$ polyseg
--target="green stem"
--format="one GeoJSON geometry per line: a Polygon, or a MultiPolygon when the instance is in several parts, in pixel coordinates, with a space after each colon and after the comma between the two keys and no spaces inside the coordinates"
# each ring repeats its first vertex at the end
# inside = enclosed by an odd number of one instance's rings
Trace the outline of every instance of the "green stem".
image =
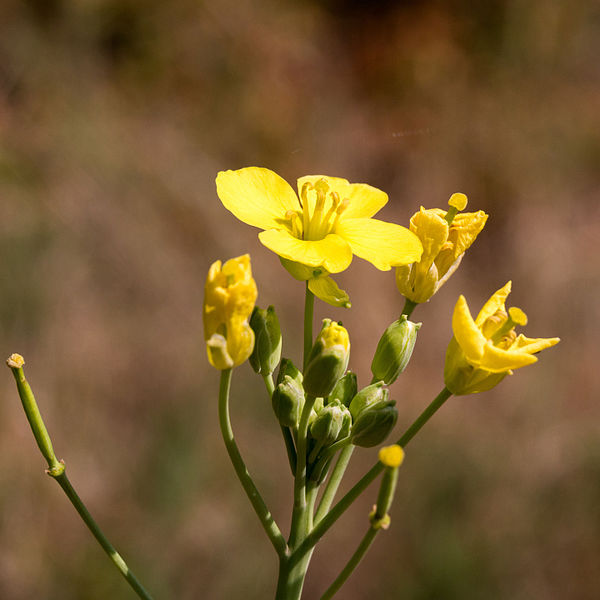
{"type": "Polygon", "coordinates": [[[234,438],[229,415],[229,398],[232,373],[232,369],[226,369],[221,372],[219,396],[219,423],[226,448],[236,473],[265,531],[280,558],[286,553],[287,545],[282,534],[253,481],[242,458],[234,438]]]}
{"type": "Polygon", "coordinates": [[[351,445],[351,437],[347,436],[341,440],[337,441],[326,449],[318,459],[312,470],[311,478],[311,479],[317,481],[326,464],[330,463],[333,456],[338,451],[351,445]]]}
{"type": "Polygon", "coordinates": [[[321,597],[321,600],[327,600],[331,599],[347,580],[350,575],[359,564],[374,540],[379,530],[370,527],[361,541],[358,547],[344,568],[332,584],[321,597]]]}
{"type": "Polygon", "coordinates": [[[312,334],[314,310],[314,294],[308,289],[308,280],[306,283],[304,316],[304,337],[303,360],[303,368],[306,368],[309,355],[312,348],[312,334]]]}
{"type": "Polygon", "coordinates": [[[355,447],[351,444],[343,448],[324,491],[315,516],[315,522],[319,522],[329,510],[334,499],[346,469],[348,465],[355,447]]]}
{"type": "Polygon", "coordinates": [[[292,548],[303,539],[308,530],[307,525],[306,483],[307,461],[307,450],[308,422],[312,408],[316,400],[315,396],[307,396],[304,405],[298,428],[297,439],[297,463],[294,484],[294,503],[289,542],[289,546],[292,548]]]}
{"type": "Polygon", "coordinates": [[[37,443],[44,457],[48,463],[47,473],[56,480],[90,531],[116,567],[139,597],[145,600],[152,600],[152,598],[129,568],[124,560],[112,545],[94,520],[67,477],[64,462],[57,459],[53,449],[51,440],[36,402],[33,392],[26,379],[22,367],[23,361],[15,363],[14,354],[8,362],[16,381],[18,391],[23,407],[37,443]]]}
{"type": "MultiPolygon", "coordinates": [[[[374,480],[384,468],[379,461],[353,486],[321,520],[317,521],[316,525],[299,546],[293,552],[289,562],[300,560],[320,539],[337,520],[374,480]]],[[[409,443],[416,434],[452,394],[448,389],[444,388],[408,429],[397,442],[403,449],[409,443]]]]}
{"type": "Polygon", "coordinates": [[[378,532],[382,529],[388,529],[390,522],[390,518],[388,512],[392,504],[395,492],[398,474],[398,465],[393,466],[386,466],[381,482],[375,509],[369,516],[370,522],[370,526],[365,535],[359,544],[357,549],[339,575],[323,595],[321,600],[329,600],[338,591],[358,565],[374,540],[378,532]]]}
{"type": "Polygon", "coordinates": [[[405,298],[405,302],[404,307],[401,314],[406,315],[407,318],[409,318],[414,310],[418,304],[418,303],[414,302],[407,298],[405,298]]]}
{"type": "Polygon", "coordinates": [[[59,484],[92,534],[117,568],[125,578],[129,584],[139,597],[145,600],[152,600],[152,598],[129,568],[124,560],[108,540],[92,517],[84,504],[79,497],[69,480],[65,471],[59,475],[53,476],[59,484]]]}
{"type": "MultiPolygon", "coordinates": [[[[296,468],[296,450],[295,448],[292,434],[289,428],[281,425],[281,430],[285,445],[289,463],[292,474],[295,474],[296,468]]],[[[272,376],[273,375],[270,374],[262,376],[269,395],[270,399],[274,392],[275,388],[272,376]]]]}

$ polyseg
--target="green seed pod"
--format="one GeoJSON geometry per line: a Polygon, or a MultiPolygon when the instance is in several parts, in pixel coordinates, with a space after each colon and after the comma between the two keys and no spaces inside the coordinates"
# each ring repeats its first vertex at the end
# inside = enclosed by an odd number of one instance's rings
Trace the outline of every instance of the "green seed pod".
{"type": "Polygon", "coordinates": [[[371,370],[375,379],[384,381],[388,385],[394,382],[406,367],[411,357],[416,341],[418,331],[422,323],[414,323],[408,320],[406,315],[402,315],[400,319],[394,322],[386,329],[379,342],[371,366],[371,370]]]}
{"type": "Polygon", "coordinates": [[[397,421],[398,413],[394,405],[395,401],[391,400],[386,402],[381,402],[362,411],[352,426],[351,440],[354,445],[365,447],[373,447],[383,442],[393,429],[397,421]]]}
{"type": "Polygon", "coordinates": [[[351,401],[357,393],[357,375],[349,370],[337,383],[327,400],[328,403],[332,403],[338,401],[348,407],[351,401]]]}
{"type": "Polygon", "coordinates": [[[250,363],[255,372],[264,375],[270,375],[275,369],[280,360],[281,355],[282,339],[279,322],[273,306],[269,306],[266,310],[255,307],[252,313],[249,323],[255,335],[255,343],[253,351],[249,358],[250,363]]]}
{"type": "Polygon", "coordinates": [[[316,339],[308,359],[306,368],[304,372],[304,388],[308,394],[318,397],[328,397],[346,370],[349,358],[350,344],[348,333],[339,323],[324,318],[322,329],[316,339]]]}
{"type": "Polygon", "coordinates": [[[273,393],[272,398],[272,405],[276,416],[280,424],[285,427],[297,427],[304,404],[304,392],[301,385],[294,379],[288,375],[285,375],[282,382],[278,384],[273,393]]]}
{"type": "Polygon", "coordinates": [[[337,440],[346,419],[344,414],[348,410],[342,405],[338,403],[325,406],[319,411],[316,418],[310,426],[310,435],[324,446],[328,446],[337,440]]]}
{"type": "Polygon", "coordinates": [[[370,407],[382,402],[387,402],[389,398],[389,392],[382,381],[380,381],[364,388],[354,397],[350,403],[349,408],[355,423],[362,412],[370,407]]]}

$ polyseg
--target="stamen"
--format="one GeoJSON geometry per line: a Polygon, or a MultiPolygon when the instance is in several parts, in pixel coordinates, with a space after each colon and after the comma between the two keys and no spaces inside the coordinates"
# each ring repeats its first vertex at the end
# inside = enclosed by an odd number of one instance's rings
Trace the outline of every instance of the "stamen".
{"type": "Polygon", "coordinates": [[[290,221],[291,232],[293,236],[299,239],[302,239],[302,222],[299,215],[296,211],[290,209],[286,213],[285,218],[290,221]]]}
{"type": "Polygon", "coordinates": [[[323,220],[323,225],[327,225],[333,215],[337,210],[337,207],[340,202],[339,194],[336,192],[330,192],[331,203],[330,207],[323,220]]]}
{"type": "Polygon", "coordinates": [[[336,210],[336,216],[334,221],[332,225],[333,230],[336,226],[342,214],[350,204],[350,200],[349,198],[345,198],[337,205],[336,210]]]}
{"type": "Polygon", "coordinates": [[[514,335],[514,328],[518,325],[523,326],[527,324],[527,316],[522,310],[512,306],[508,311],[508,316],[506,320],[499,329],[495,332],[491,338],[492,343],[496,345],[502,340],[502,338],[508,335],[514,335]]]}
{"type": "Polygon", "coordinates": [[[302,187],[301,193],[301,197],[300,201],[302,206],[303,214],[303,231],[308,235],[310,220],[309,209],[308,196],[308,192],[310,189],[314,189],[312,184],[310,182],[306,182],[302,187]]]}
{"type": "Polygon", "coordinates": [[[445,216],[445,220],[451,225],[457,213],[465,209],[467,205],[468,201],[466,195],[461,193],[453,193],[448,202],[449,208],[445,216]]]}
{"type": "Polygon", "coordinates": [[[315,183],[313,187],[316,193],[316,200],[313,213],[309,220],[308,229],[305,226],[306,239],[313,240],[321,239],[324,237],[323,226],[323,212],[329,187],[326,180],[322,178],[315,183]]]}

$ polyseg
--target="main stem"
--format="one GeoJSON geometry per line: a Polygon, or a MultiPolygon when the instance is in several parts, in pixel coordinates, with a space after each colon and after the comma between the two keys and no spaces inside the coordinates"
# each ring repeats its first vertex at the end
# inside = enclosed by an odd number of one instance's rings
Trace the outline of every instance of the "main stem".
{"type": "Polygon", "coordinates": [[[314,294],[308,289],[308,280],[306,283],[304,317],[304,333],[303,340],[304,338],[303,355],[303,368],[306,368],[309,354],[312,348],[313,314],[314,316],[314,294]]]}
{"type": "Polygon", "coordinates": [[[221,377],[219,395],[219,423],[226,448],[236,473],[265,531],[280,558],[286,553],[287,545],[281,532],[253,481],[242,458],[234,438],[229,415],[229,397],[232,373],[231,368],[221,371],[221,377]]]}
{"type": "MultiPolygon", "coordinates": [[[[276,595],[276,600],[300,600],[304,581],[312,553],[312,548],[298,560],[291,563],[290,559],[295,548],[299,546],[313,528],[313,519],[317,490],[316,486],[307,490],[307,454],[308,420],[316,398],[308,396],[305,400],[298,428],[296,446],[297,450],[294,483],[294,501],[288,546],[288,552],[280,558],[280,564],[276,595]]],[[[306,282],[303,328],[303,365],[305,369],[312,347],[312,340],[314,309],[314,296],[308,287],[306,282]]]]}

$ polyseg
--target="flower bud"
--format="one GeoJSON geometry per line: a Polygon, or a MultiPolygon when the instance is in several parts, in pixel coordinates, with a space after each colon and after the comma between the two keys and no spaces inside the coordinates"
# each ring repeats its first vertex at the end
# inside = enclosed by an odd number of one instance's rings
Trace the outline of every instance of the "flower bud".
{"type": "Polygon", "coordinates": [[[285,427],[297,427],[302,409],[304,405],[304,392],[300,383],[288,375],[285,375],[282,382],[278,384],[273,393],[272,398],[272,406],[276,416],[280,424],[285,427]]]}
{"type": "Polygon", "coordinates": [[[292,379],[296,380],[299,384],[302,384],[303,376],[300,370],[295,366],[291,360],[292,359],[284,358],[281,361],[277,378],[277,384],[281,383],[286,375],[289,375],[292,379]]]}
{"type": "Polygon", "coordinates": [[[318,397],[327,397],[331,393],[335,386],[346,370],[349,358],[350,344],[348,333],[345,328],[338,323],[324,318],[322,329],[316,339],[310,354],[304,374],[304,388],[308,394],[318,397]]]}
{"type": "Polygon", "coordinates": [[[394,400],[389,400],[376,403],[362,411],[352,426],[351,440],[354,445],[365,447],[372,447],[382,443],[392,430],[396,423],[398,415],[394,400]]]}
{"type": "Polygon", "coordinates": [[[348,430],[347,422],[351,419],[348,409],[341,404],[335,403],[323,407],[318,413],[310,428],[310,435],[324,446],[330,445],[337,440],[345,425],[348,430]]]}
{"type": "Polygon", "coordinates": [[[364,388],[354,397],[350,403],[349,408],[355,422],[363,411],[372,406],[382,402],[387,402],[389,399],[389,390],[384,386],[383,382],[379,381],[364,388]]]}
{"type": "Polygon", "coordinates": [[[250,363],[255,372],[264,375],[270,375],[275,369],[281,358],[281,352],[282,340],[279,322],[273,306],[269,306],[266,310],[255,307],[252,313],[249,324],[255,335],[255,343],[253,351],[249,358],[250,363]]]}
{"type": "Polygon", "coordinates": [[[416,341],[418,331],[422,323],[414,323],[408,320],[406,315],[402,315],[400,319],[394,322],[386,329],[379,342],[371,366],[371,370],[375,379],[384,381],[388,385],[394,382],[406,367],[411,357],[416,341]]]}
{"type": "Polygon", "coordinates": [[[357,377],[355,373],[349,371],[338,381],[328,398],[327,402],[332,403],[337,401],[348,407],[351,401],[357,393],[357,377]]]}

